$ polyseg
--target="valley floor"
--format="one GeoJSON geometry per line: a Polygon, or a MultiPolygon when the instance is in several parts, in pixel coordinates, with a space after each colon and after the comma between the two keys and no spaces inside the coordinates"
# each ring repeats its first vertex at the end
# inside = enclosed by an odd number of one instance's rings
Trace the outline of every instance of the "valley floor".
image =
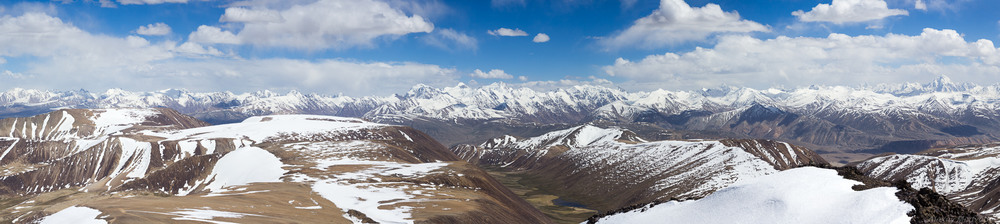
{"type": "Polygon", "coordinates": [[[585,208],[560,205],[554,202],[560,197],[540,189],[533,183],[527,180],[519,172],[508,172],[483,168],[489,172],[488,173],[502,184],[513,191],[518,196],[527,201],[533,206],[537,208],[554,221],[563,224],[575,224],[584,222],[590,217],[597,213],[598,211],[585,208]]]}

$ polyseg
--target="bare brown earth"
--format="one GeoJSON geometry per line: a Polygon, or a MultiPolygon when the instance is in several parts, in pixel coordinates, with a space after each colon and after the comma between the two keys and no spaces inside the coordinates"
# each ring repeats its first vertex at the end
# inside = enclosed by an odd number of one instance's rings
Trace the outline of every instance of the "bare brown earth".
{"type": "MultiPolygon", "coordinates": [[[[319,170],[317,161],[325,159],[349,158],[412,164],[442,162],[448,165],[425,175],[411,176],[378,175],[374,178],[351,180],[352,184],[361,183],[402,189],[416,198],[402,202],[383,202],[379,209],[408,208],[415,223],[552,223],[551,219],[479,168],[460,159],[439,143],[425,134],[408,127],[392,126],[308,135],[281,135],[247,145],[234,145],[233,139],[210,139],[199,142],[194,154],[182,154],[177,142],[140,134],[139,130],[181,129],[205,124],[183,117],[159,116],[97,146],[78,153],[63,152],[67,145],[41,147],[47,144],[57,144],[40,140],[33,140],[0,141],[0,148],[17,144],[12,148],[24,153],[13,159],[3,159],[2,164],[7,173],[0,182],[0,222],[22,223],[37,220],[71,206],[89,207],[101,211],[99,218],[114,223],[167,223],[200,222],[183,214],[187,212],[206,210],[231,213],[239,217],[211,217],[207,220],[243,223],[350,223],[350,219],[372,222],[370,214],[355,210],[347,210],[322,197],[311,188],[314,181],[332,178],[339,174],[356,172],[371,168],[370,165],[336,165],[319,170]],[[225,193],[213,193],[196,184],[211,182],[206,179],[216,162],[228,152],[249,145],[262,148],[275,155],[284,163],[286,172],[280,182],[251,184],[231,187],[225,193]],[[144,177],[135,179],[109,175],[117,165],[133,163],[133,157],[118,161],[121,151],[118,137],[147,143],[154,149],[150,166],[144,177]],[[339,148],[338,143],[366,142],[364,148],[339,148]],[[193,184],[197,185],[190,194],[181,197],[176,194],[193,184]],[[323,147],[311,150],[298,149],[294,145],[318,145],[323,147]],[[205,141],[214,141],[214,150],[201,145],[205,141]],[[52,152],[68,155],[60,157],[52,152]]],[[[0,122],[27,122],[26,120],[6,119],[0,122]]],[[[81,130],[87,128],[87,122],[75,124],[81,130]]],[[[181,115],[165,109],[165,114],[181,115]]],[[[71,113],[89,113],[85,109],[71,113]]]]}
{"type": "MultiPolygon", "coordinates": [[[[442,145],[423,133],[406,127],[389,127],[369,133],[378,136],[394,136],[385,140],[371,141],[381,146],[376,150],[366,150],[352,156],[373,158],[377,160],[413,163],[448,161],[449,165],[443,171],[413,179],[402,179],[390,176],[381,176],[381,182],[402,182],[414,185],[437,185],[446,187],[433,189],[409,188],[414,190],[429,191],[433,193],[417,196],[426,202],[400,205],[413,207],[414,220],[418,222],[441,223],[547,223],[552,222],[540,212],[485,172],[473,165],[461,160],[442,145]],[[404,137],[397,133],[406,133],[413,141],[397,140],[404,137]]],[[[270,151],[281,158],[284,163],[291,165],[290,174],[298,173],[320,177],[339,172],[350,172],[365,168],[363,166],[336,166],[324,171],[311,168],[317,165],[313,162],[324,156],[301,151],[282,150],[280,146],[297,142],[301,139],[322,140],[334,142],[357,138],[347,134],[339,136],[327,137],[286,138],[279,141],[262,143],[259,146],[270,151]]],[[[380,181],[366,180],[374,183],[380,181]]]]}
{"type": "Polygon", "coordinates": [[[504,185],[510,189],[516,194],[527,201],[557,223],[570,224],[574,224],[581,223],[599,211],[585,208],[557,205],[552,201],[560,197],[532,186],[536,183],[530,183],[524,180],[522,172],[489,171],[489,174],[498,179],[504,185]]]}

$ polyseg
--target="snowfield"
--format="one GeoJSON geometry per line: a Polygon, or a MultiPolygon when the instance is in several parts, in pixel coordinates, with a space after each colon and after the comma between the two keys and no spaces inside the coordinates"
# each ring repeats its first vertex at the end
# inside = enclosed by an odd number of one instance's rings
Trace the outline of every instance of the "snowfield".
{"type": "Polygon", "coordinates": [[[73,206],[55,213],[42,219],[40,223],[43,224],[64,224],[68,223],[81,224],[105,224],[108,222],[97,218],[101,213],[100,211],[90,208],[73,206]]]}
{"type": "Polygon", "coordinates": [[[96,130],[93,136],[102,136],[116,133],[145,121],[147,117],[151,117],[157,115],[158,111],[147,109],[104,109],[102,110],[94,110],[96,116],[91,118],[95,125],[96,130]]]}
{"type": "Polygon", "coordinates": [[[780,172],[770,175],[742,181],[714,193],[702,199],[680,202],[674,201],[601,218],[598,223],[738,223],[883,223],[903,224],[909,223],[910,218],[905,214],[915,208],[899,199],[894,195],[897,189],[889,187],[874,188],[862,191],[854,191],[850,187],[862,183],[842,178],[833,170],[810,167],[803,167],[780,172]]]}
{"type": "Polygon", "coordinates": [[[361,119],[330,116],[310,115],[274,115],[268,116],[249,117],[240,123],[218,125],[187,129],[166,133],[149,131],[143,132],[143,134],[163,137],[169,140],[194,139],[204,139],[227,138],[242,139],[246,138],[255,142],[260,142],[269,137],[273,137],[283,134],[297,134],[306,135],[358,129],[384,127],[388,125],[368,122],[361,119]]]}
{"type": "Polygon", "coordinates": [[[255,147],[243,147],[229,153],[224,156],[217,162],[207,180],[213,181],[205,188],[210,190],[214,193],[223,192],[225,187],[244,185],[251,183],[264,182],[279,182],[285,171],[282,167],[284,164],[274,155],[262,149],[255,147]]]}

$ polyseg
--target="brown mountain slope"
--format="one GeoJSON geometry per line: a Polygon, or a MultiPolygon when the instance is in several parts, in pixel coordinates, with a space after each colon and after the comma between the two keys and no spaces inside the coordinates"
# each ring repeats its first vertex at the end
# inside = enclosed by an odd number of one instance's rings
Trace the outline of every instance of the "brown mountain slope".
{"type": "Polygon", "coordinates": [[[602,128],[591,126],[579,126],[531,138],[501,137],[476,146],[464,145],[453,147],[452,151],[464,159],[490,169],[509,172],[517,172],[524,177],[524,182],[536,183],[537,187],[556,194],[564,200],[577,202],[589,208],[604,211],[659,199],[680,198],[700,198],[741,179],[766,175],[788,168],[811,164],[827,164],[824,160],[815,153],[807,149],[780,142],[761,140],[686,141],[670,141],[646,142],[629,131],[613,128],[602,128]]]}
{"type": "MultiPolygon", "coordinates": [[[[6,163],[8,167],[19,166],[22,171],[3,176],[3,193],[0,197],[4,220],[18,222],[60,217],[75,210],[92,211],[99,215],[92,218],[121,223],[191,221],[335,223],[365,222],[468,223],[547,223],[551,221],[483,171],[461,160],[427,135],[407,127],[384,125],[348,118],[301,115],[281,115],[251,118],[242,123],[189,128],[200,123],[172,117],[164,110],[95,112],[106,119],[94,118],[54,131],[31,128],[22,135],[0,139],[0,145],[14,141],[17,148],[49,156],[38,161],[17,157],[6,163]],[[37,147],[46,144],[63,144],[56,147],[37,147]],[[107,118],[116,118],[117,123],[107,122],[107,118]]],[[[16,127],[32,127],[15,121],[16,127]]]]}

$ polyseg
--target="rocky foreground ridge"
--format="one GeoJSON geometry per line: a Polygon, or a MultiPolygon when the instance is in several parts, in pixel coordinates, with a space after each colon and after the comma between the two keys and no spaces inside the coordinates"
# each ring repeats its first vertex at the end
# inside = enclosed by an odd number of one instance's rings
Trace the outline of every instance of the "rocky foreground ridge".
{"type": "Polygon", "coordinates": [[[16,223],[37,221],[88,220],[131,223],[196,221],[207,222],[309,222],[478,223],[496,222],[519,223],[546,223],[550,220],[477,167],[461,160],[427,135],[407,127],[378,124],[352,118],[304,115],[280,115],[251,117],[240,123],[212,126],[169,109],[108,109],[92,110],[68,109],[26,118],[10,118],[2,120],[0,168],[5,171],[0,178],[0,202],[4,209],[0,219],[16,223]]]}

